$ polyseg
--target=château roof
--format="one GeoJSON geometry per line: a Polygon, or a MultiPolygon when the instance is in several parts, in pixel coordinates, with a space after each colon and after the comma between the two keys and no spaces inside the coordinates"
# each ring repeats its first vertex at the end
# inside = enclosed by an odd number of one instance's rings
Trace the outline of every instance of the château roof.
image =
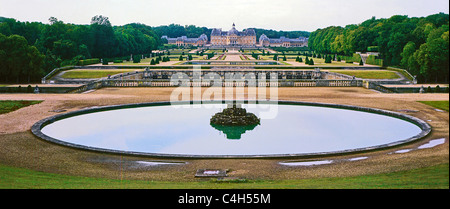
{"type": "Polygon", "coordinates": [[[255,30],[251,28],[245,29],[243,31],[239,31],[235,28],[235,24],[233,22],[233,28],[228,31],[222,31],[222,29],[220,28],[216,28],[212,29],[211,36],[227,36],[231,35],[244,36],[256,36],[256,34],[255,30]]]}
{"type": "Polygon", "coordinates": [[[308,38],[300,36],[301,37],[294,39],[284,37],[286,36],[281,36],[281,37],[277,39],[269,38],[264,34],[262,34],[259,39],[259,42],[265,41],[269,41],[271,43],[277,43],[292,42],[296,42],[300,43],[303,42],[307,42],[308,40],[308,38]]]}
{"type": "Polygon", "coordinates": [[[182,41],[186,43],[195,43],[200,40],[207,41],[208,39],[208,38],[204,33],[197,38],[187,38],[187,36],[183,36],[175,38],[170,38],[166,35],[162,36],[161,39],[167,39],[169,43],[171,42],[182,41]]]}

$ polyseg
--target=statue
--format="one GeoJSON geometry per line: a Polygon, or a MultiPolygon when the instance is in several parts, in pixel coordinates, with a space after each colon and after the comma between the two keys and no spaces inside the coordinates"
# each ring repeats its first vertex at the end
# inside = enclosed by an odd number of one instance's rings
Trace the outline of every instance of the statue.
{"type": "Polygon", "coordinates": [[[228,139],[240,139],[242,134],[249,130],[253,130],[256,126],[260,124],[260,119],[256,115],[252,113],[248,113],[243,107],[242,109],[240,104],[232,103],[234,104],[228,104],[227,108],[220,112],[215,114],[210,120],[210,125],[216,129],[225,133],[228,139]]]}
{"type": "Polygon", "coordinates": [[[40,91],[37,85],[36,86],[34,90],[34,93],[40,93],[40,91]]]}
{"type": "Polygon", "coordinates": [[[228,104],[228,107],[221,112],[217,113],[210,119],[210,123],[213,124],[217,125],[238,126],[242,126],[260,124],[260,120],[257,116],[252,113],[247,113],[247,111],[243,108],[241,108],[240,104],[232,103],[234,104],[228,104]]]}

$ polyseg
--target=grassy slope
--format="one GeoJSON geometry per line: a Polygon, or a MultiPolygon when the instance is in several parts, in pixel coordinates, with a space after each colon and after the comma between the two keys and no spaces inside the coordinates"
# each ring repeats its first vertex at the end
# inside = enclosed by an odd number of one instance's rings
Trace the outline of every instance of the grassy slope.
{"type": "Polygon", "coordinates": [[[420,102],[439,109],[444,110],[448,112],[449,112],[449,101],[418,101],[420,102]]]}
{"type": "Polygon", "coordinates": [[[82,79],[99,78],[106,77],[109,75],[114,75],[116,74],[128,72],[133,72],[137,70],[72,70],[64,73],[61,77],[64,78],[78,79],[82,79]]]}
{"type": "Polygon", "coordinates": [[[330,72],[333,72],[347,75],[354,76],[358,78],[367,79],[396,79],[400,78],[396,73],[392,71],[380,70],[330,70],[330,72]]]}
{"type": "Polygon", "coordinates": [[[14,111],[21,108],[31,105],[37,104],[43,101],[35,101],[13,100],[3,100],[1,101],[0,102],[0,114],[3,114],[14,111]]]}
{"type": "Polygon", "coordinates": [[[78,189],[91,189],[95,188],[112,189],[132,188],[145,189],[230,189],[238,188],[243,189],[335,189],[380,189],[403,188],[426,189],[449,189],[449,168],[447,163],[435,166],[406,171],[383,174],[341,178],[328,178],[293,180],[252,180],[221,182],[216,180],[189,182],[167,182],[157,181],[127,180],[107,179],[71,176],[41,172],[20,168],[16,168],[0,165],[0,188],[4,188],[21,189],[26,188],[45,189],[54,188],[59,189],[63,188],[78,189]]]}

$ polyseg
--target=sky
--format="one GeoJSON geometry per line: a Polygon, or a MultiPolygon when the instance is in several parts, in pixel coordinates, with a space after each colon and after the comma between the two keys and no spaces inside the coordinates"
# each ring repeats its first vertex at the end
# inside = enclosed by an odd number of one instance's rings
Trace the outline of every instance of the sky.
{"type": "Polygon", "coordinates": [[[0,0],[0,17],[12,18],[21,21],[49,23],[48,18],[54,17],[66,23],[81,24],[89,24],[92,17],[96,15],[102,15],[108,17],[112,25],[123,25],[131,23],[140,23],[150,26],[156,26],[173,24],[188,25],[195,25],[201,27],[231,29],[231,25],[235,23],[238,30],[249,28],[259,28],[288,31],[312,31],[330,26],[343,26],[351,24],[358,24],[373,17],[380,18],[388,18],[394,15],[407,15],[411,17],[422,17],[441,12],[449,14],[449,0],[0,0]]]}

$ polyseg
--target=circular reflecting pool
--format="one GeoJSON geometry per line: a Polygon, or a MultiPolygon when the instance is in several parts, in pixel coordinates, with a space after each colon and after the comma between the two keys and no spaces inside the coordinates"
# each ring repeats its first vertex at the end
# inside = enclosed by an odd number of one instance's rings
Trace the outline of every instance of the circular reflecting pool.
{"type": "Polygon", "coordinates": [[[430,130],[428,125],[420,120],[412,117],[386,111],[346,106],[292,102],[280,102],[276,104],[241,104],[243,108],[261,118],[260,124],[245,127],[241,126],[231,127],[218,127],[210,124],[211,116],[223,110],[228,105],[220,103],[196,104],[184,104],[170,105],[170,103],[156,103],[109,108],[96,108],[58,115],[41,121],[34,125],[32,131],[40,137],[50,141],[65,145],[92,150],[155,156],[190,157],[233,157],[296,156],[330,154],[368,150],[392,146],[418,139],[428,134],[430,130]],[[389,116],[383,113],[388,112],[389,116]]]}

